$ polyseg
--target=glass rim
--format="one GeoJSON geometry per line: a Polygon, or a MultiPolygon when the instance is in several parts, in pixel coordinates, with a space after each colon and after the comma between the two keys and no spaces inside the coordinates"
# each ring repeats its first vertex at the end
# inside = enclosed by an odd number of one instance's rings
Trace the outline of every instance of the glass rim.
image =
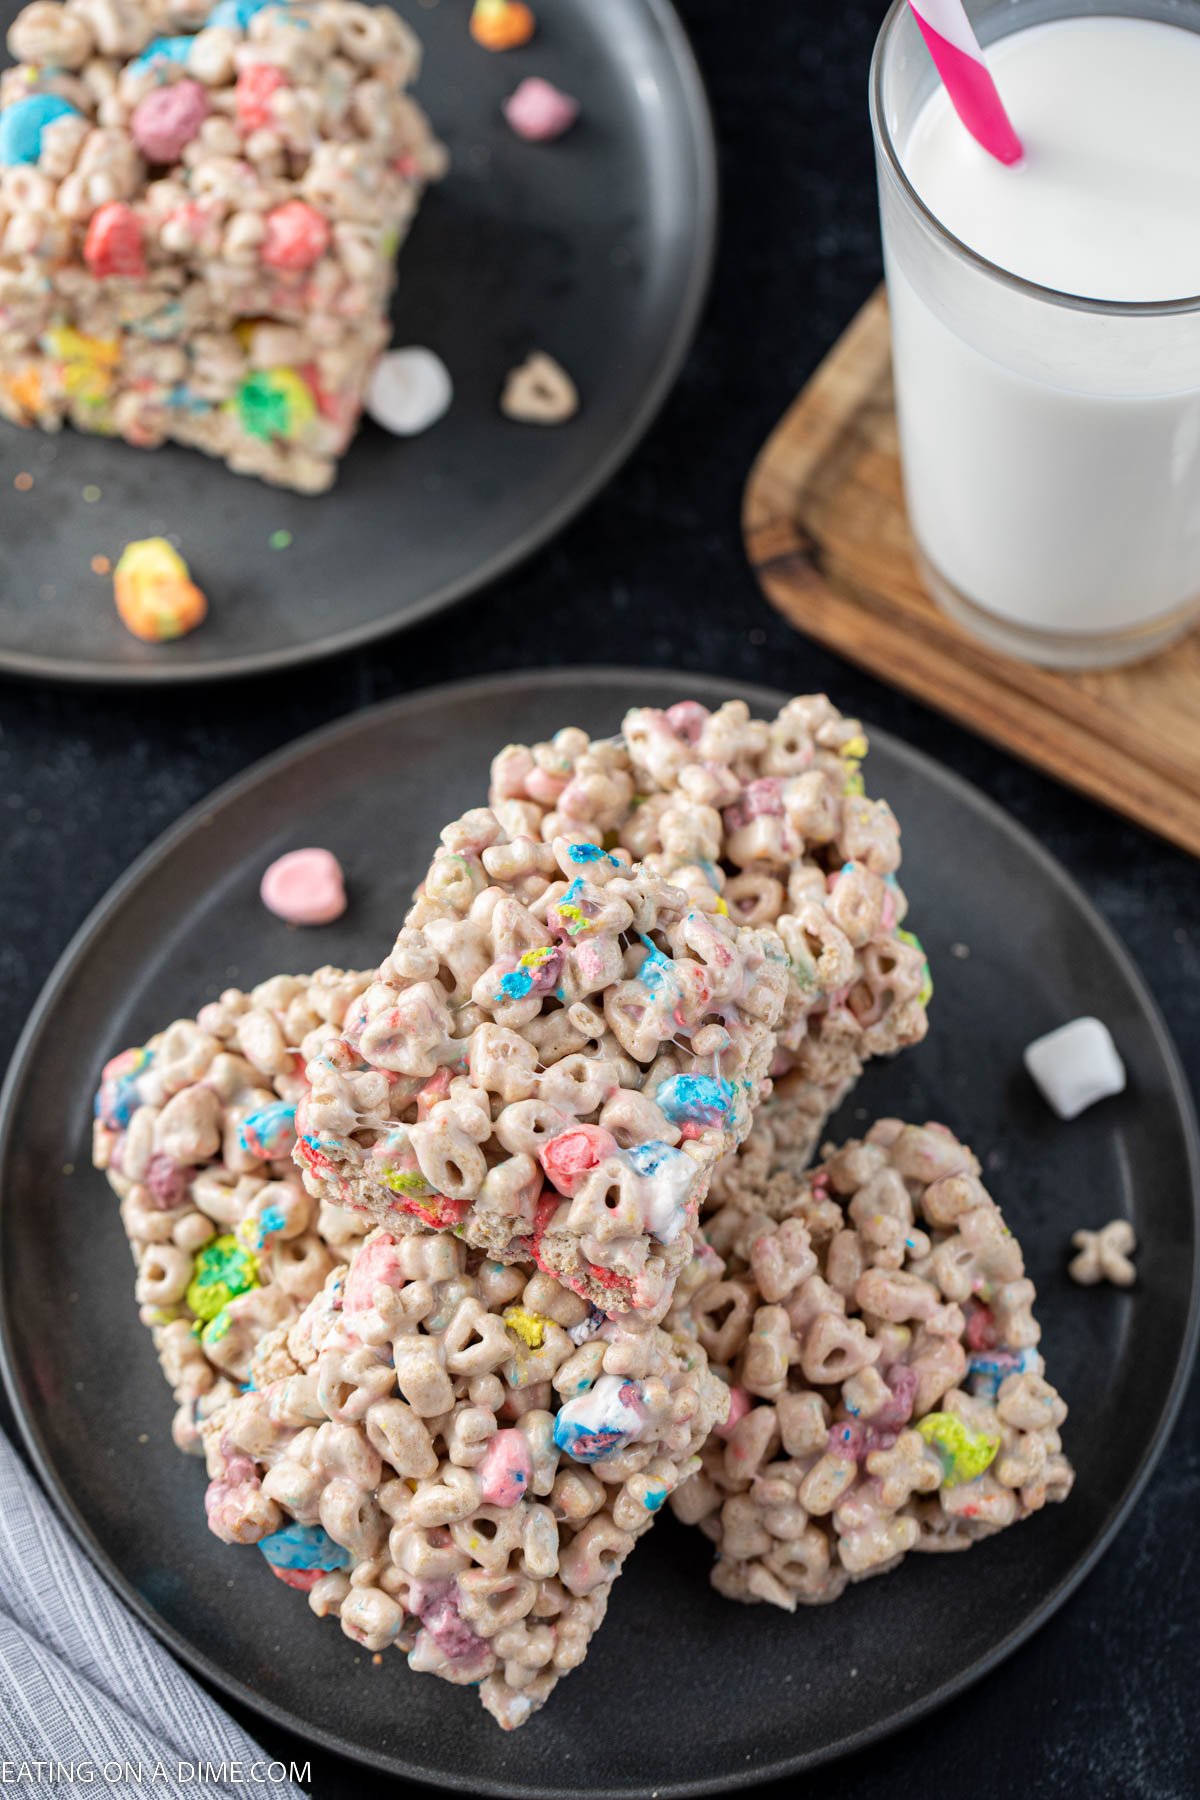
{"type": "Polygon", "coordinates": [[[884,66],[890,42],[909,9],[909,0],[892,0],[875,42],[869,73],[869,108],[874,138],[908,205],[947,248],[994,280],[1032,299],[1066,309],[1113,317],[1135,318],[1180,316],[1200,309],[1200,295],[1153,301],[1108,300],[1073,294],[1020,276],[976,251],[954,234],[930,209],[907,176],[885,118],[882,93],[884,66]]]}

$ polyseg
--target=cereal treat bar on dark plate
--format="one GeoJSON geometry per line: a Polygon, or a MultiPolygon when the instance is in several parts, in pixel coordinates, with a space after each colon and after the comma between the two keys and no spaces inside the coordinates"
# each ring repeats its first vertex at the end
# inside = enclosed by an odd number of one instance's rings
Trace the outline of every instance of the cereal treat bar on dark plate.
{"type": "Polygon", "coordinates": [[[0,413],[18,423],[56,430],[64,423],[150,448],[171,439],[221,458],[234,470],[310,493],[328,488],[355,430],[373,363],[390,336],[388,311],[397,254],[425,186],[444,167],[444,153],[407,89],[419,69],[419,44],[393,9],[345,0],[217,0],[35,0],[11,24],[7,43],[17,63],[0,77],[0,413]]]}
{"type": "Polygon", "coordinates": [[[676,1274],[689,1259],[699,1207],[717,1163],[747,1135],[754,1107],[766,1094],[788,976],[780,938],[693,904],[685,890],[586,839],[508,837],[492,812],[481,808],[444,830],[442,847],[389,957],[344,1021],[308,1064],[309,1091],[299,1106],[297,1153],[310,1193],[359,1210],[398,1232],[449,1231],[500,1260],[533,1261],[607,1312],[664,1312],[676,1274]]]}
{"type": "Polygon", "coordinates": [[[819,1168],[798,1176],[771,1154],[769,1105],[704,1224],[707,1245],[677,1284],[669,1328],[693,1333],[731,1389],[731,1409],[704,1451],[703,1469],[676,1492],[671,1506],[717,1545],[712,1584],[729,1598],[786,1607],[833,1600],[850,1581],[893,1569],[909,1551],[959,1550],[1067,1496],[1075,1479],[1059,1436],[1068,1408],[1046,1379],[1021,1249],[980,1180],[977,1159],[943,1127],[882,1120],[862,1140],[826,1150],[819,1168]]]}
{"type": "Polygon", "coordinates": [[[310,976],[272,976],[247,993],[230,988],[191,1019],[180,1019],[112,1058],[103,1070],[94,1108],[93,1159],[117,1195],[134,1262],[136,1301],[178,1405],[172,1432],[180,1449],[199,1454],[202,1420],[240,1391],[263,1333],[294,1320],[370,1227],[363,1215],[318,1203],[306,1192],[292,1160],[296,1104],[305,1091],[305,1055],[339,1026],[371,976],[327,967],[310,976]]]}
{"type": "Polygon", "coordinates": [[[519,1726],[545,1701],[559,1678],[582,1662],[626,1558],[670,1494],[698,1465],[697,1452],[730,1403],[695,1337],[671,1333],[632,1313],[609,1320],[530,1263],[501,1264],[443,1232],[403,1237],[378,1229],[333,1273],[298,1322],[266,1334],[253,1361],[251,1389],[210,1415],[203,1427],[210,1479],[206,1510],[211,1529],[227,1543],[256,1545],[279,1578],[305,1592],[316,1614],[337,1616],[347,1636],[374,1653],[398,1646],[414,1670],[478,1689],[482,1703],[506,1730],[519,1726]]]}
{"type": "Polygon", "coordinates": [[[908,903],[896,877],[901,861],[900,825],[885,799],[868,796],[862,771],[869,745],[862,726],[820,694],[793,697],[772,720],[753,718],[745,701],[729,701],[714,711],[695,701],[628,711],[617,738],[595,741],[579,728],[564,728],[546,743],[507,746],[492,763],[491,804],[507,832],[550,839],[564,831],[610,848],[619,844],[653,873],[686,889],[695,907],[778,933],[786,951],[789,981],[772,1074],[787,1077],[793,1147],[801,1163],[814,1152],[825,1119],[849,1092],[868,1060],[916,1044],[925,1036],[932,983],[925,951],[905,922],[908,903]]]}

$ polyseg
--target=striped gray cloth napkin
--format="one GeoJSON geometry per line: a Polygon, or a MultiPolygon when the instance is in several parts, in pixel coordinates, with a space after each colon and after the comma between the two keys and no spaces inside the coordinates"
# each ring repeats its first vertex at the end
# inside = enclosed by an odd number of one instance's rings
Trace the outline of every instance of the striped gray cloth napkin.
{"type": "Polygon", "coordinates": [[[61,1522],[8,1441],[0,1433],[0,1789],[11,1787],[23,1796],[144,1795],[162,1800],[244,1800],[248,1793],[279,1800],[304,1800],[285,1763],[275,1762],[177,1663],[112,1593],[61,1522]]]}

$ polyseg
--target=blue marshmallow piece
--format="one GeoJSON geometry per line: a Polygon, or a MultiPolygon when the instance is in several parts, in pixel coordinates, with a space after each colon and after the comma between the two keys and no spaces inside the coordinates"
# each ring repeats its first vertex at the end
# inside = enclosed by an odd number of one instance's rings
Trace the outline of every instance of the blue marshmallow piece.
{"type": "Polygon", "coordinates": [[[113,1077],[103,1082],[95,1098],[94,1105],[95,1116],[109,1129],[122,1130],[127,1127],[134,1112],[140,1103],[137,1072],[130,1072],[118,1077],[113,1077]]]}
{"type": "Polygon", "coordinates": [[[245,31],[253,17],[268,4],[282,4],[284,0],[220,0],[208,17],[207,25],[211,27],[225,27],[245,31]]]}
{"type": "Polygon", "coordinates": [[[667,984],[677,988],[679,979],[673,960],[665,955],[646,934],[639,934],[648,954],[637,972],[636,979],[653,992],[667,984]]]}
{"type": "Polygon", "coordinates": [[[294,1522],[260,1541],[259,1548],[268,1562],[275,1568],[328,1571],[349,1566],[351,1561],[350,1551],[336,1544],[320,1525],[305,1525],[294,1522]]]}
{"type": "Polygon", "coordinates": [[[533,983],[533,977],[529,970],[516,969],[505,975],[502,979],[495,997],[497,1001],[504,1000],[515,1000],[524,998],[530,993],[533,983]]]}
{"type": "Polygon", "coordinates": [[[173,62],[179,64],[186,64],[194,40],[193,36],[156,37],[134,60],[131,67],[141,69],[148,68],[159,62],[173,62]]]}
{"type": "Polygon", "coordinates": [[[971,1383],[971,1393],[976,1396],[994,1399],[1001,1385],[1010,1375],[1026,1373],[1035,1367],[1035,1352],[1029,1348],[1018,1351],[996,1350],[970,1355],[968,1362],[968,1377],[971,1383]]]}
{"type": "Polygon", "coordinates": [[[649,1190],[643,1197],[645,1225],[663,1243],[672,1243],[687,1223],[688,1211],[697,1177],[697,1165],[686,1154],[663,1143],[653,1141],[632,1147],[624,1153],[629,1166],[648,1183],[649,1190]]]}
{"type": "Polygon", "coordinates": [[[722,1078],[693,1074],[677,1074],[661,1084],[654,1095],[656,1103],[665,1116],[675,1124],[694,1123],[704,1126],[721,1123],[731,1110],[735,1095],[733,1086],[722,1078]]]}
{"type": "Polygon", "coordinates": [[[290,1154],[295,1131],[295,1106],[277,1100],[252,1113],[240,1122],[237,1135],[240,1148],[248,1154],[264,1160],[274,1160],[290,1154]]]}
{"type": "Polygon", "coordinates": [[[601,862],[606,862],[614,867],[619,867],[619,859],[594,843],[581,841],[569,846],[567,852],[569,859],[578,865],[601,862]]]}
{"type": "Polygon", "coordinates": [[[52,93],[35,93],[19,99],[0,113],[0,165],[36,164],[40,155],[43,130],[52,122],[66,116],[82,117],[77,108],[52,93]]]}
{"type": "Polygon", "coordinates": [[[644,1413],[641,1389],[637,1383],[615,1374],[603,1374],[588,1390],[566,1403],[556,1416],[553,1435],[555,1444],[576,1461],[593,1463],[624,1447],[640,1434],[644,1413]]]}

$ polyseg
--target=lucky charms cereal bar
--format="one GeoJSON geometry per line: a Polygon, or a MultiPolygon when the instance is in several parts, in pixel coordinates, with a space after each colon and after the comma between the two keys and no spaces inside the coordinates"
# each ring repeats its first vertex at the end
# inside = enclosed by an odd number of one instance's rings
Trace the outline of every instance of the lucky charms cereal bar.
{"type": "Polygon", "coordinates": [[[97,1100],[95,1159],[118,1194],[137,1269],[136,1295],[178,1404],[173,1433],[180,1449],[199,1453],[203,1432],[212,1475],[207,1516],[220,1537],[258,1545],[274,1573],[371,1650],[398,1643],[414,1667],[480,1686],[483,1703],[507,1728],[524,1722],[562,1674],[582,1660],[626,1555],[677,1483],[699,1466],[697,1452],[730,1401],[698,1344],[630,1314],[611,1321],[531,1265],[497,1264],[442,1233],[403,1238],[371,1228],[367,1217],[308,1197],[289,1158],[306,1049],[340,1026],[371,977],[327,968],[310,977],[273,976],[248,994],[235,990],[107,1064],[97,1100]]]}
{"type": "Polygon", "coordinates": [[[891,1569],[910,1551],[959,1550],[1068,1495],[1074,1478],[1058,1433],[1068,1408],[1044,1376],[1032,1282],[1025,1276],[1021,1250],[979,1179],[978,1161],[943,1127],[881,1120],[862,1139],[828,1151],[820,1168],[798,1177],[774,1158],[768,1107],[744,1151],[723,1173],[716,1208],[705,1221],[706,1247],[679,1280],[667,1326],[693,1333],[731,1389],[731,1409],[703,1452],[703,1467],[671,1499],[678,1517],[701,1528],[717,1546],[712,1582],[727,1598],[788,1608],[835,1599],[848,1582],[891,1569]]]}
{"type": "Polygon", "coordinates": [[[594,742],[579,728],[562,729],[547,743],[508,746],[493,761],[490,801],[505,830],[550,839],[564,831],[610,847],[618,844],[654,873],[684,888],[700,912],[724,912],[742,926],[772,928],[785,945],[790,976],[773,1074],[788,1072],[793,1126],[807,1118],[807,1160],[829,1112],[843,1099],[868,1059],[920,1042],[932,986],[924,950],[904,924],[908,904],[895,876],[901,859],[899,826],[887,802],[866,796],[861,769],[869,747],[859,721],[844,717],[823,694],[790,699],[773,720],[753,719],[744,701],[730,701],[714,712],[695,701],[628,711],[618,738],[594,742]]]}
{"type": "Polygon", "coordinates": [[[309,1092],[299,1106],[297,1156],[311,1192],[403,1232],[447,1230],[502,1261],[532,1261],[608,1312],[665,1310],[673,1279],[692,1254],[691,1230],[716,1163],[746,1135],[774,1055],[774,1033],[787,988],[787,964],[779,937],[695,905],[684,890],[585,837],[509,837],[492,812],[479,808],[450,827],[394,948],[343,1024],[308,1064],[309,1092]]]}
{"type": "Polygon", "coordinates": [[[414,1668],[471,1687],[506,1730],[522,1724],[585,1654],[626,1556],[665,1501],[716,1544],[713,1584],[727,1597],[795,1609],[896,1565],[909,1550],[957,1550],[1067,1495],[1074,1479],[1058,1434],[1067,1408],[1044,1378],[1032,1283],[972,1154],[944,1128],[884,1120],[806,1172],[814,1133],[868,1056],[920,1038],[929,983],[920,946],[903,934],[896,822],[857,790],[862,737],[821,699],[795,701],[768,727],[738,707],[629,713],[623,740],[594,745],[576,731],[496,759],[493,804],[450,825],[389,958],[373,974],[329,969],[234,990],[107,1065],[97,1100],[95,1159],[118,1193],[137,1268],[137,1297],[177,1400],[176,1443],[207,1455],[209,1527],[228,1543],[257,1545],[275,1574],[373,1654],[395,1644],[414,1668]]]}
{"type": "Polygon", "coordinates": [[[104,1069],[96,1104],[92,1157],[121,1199],[121,1216],[136,1262],[136,1297],[178,1406],[172,1433],[181,1449],[198,1452],[201,1421],[240,1391],[259,1340],[269,1329],[295,1319],[369,1227],[364,1218],[315,1201],[306,1193],[292,1161],[296,1104],[305,1089],[304,1065],[315,1042],[340,1026],[350,1006],[371,977],[326,967],[310,977],[275,976],[247,994],[232,988],[201,1010],[196,1020],[181,1020],[112,1059],[104,1069]]]}
{"type": "Polygon", "coordinates": [[[355,430],[372,364],[391,333],[387,315],[397,253],[426,183],[441,172],[445,156],[407,90],[420,65],[418,41],[392,8],[342,0],[64,0],[36,0],[18,15],[7,36],[16,64],[0,77],[0,413],[18,423],[55,430],[64,422],[150,448],[171,439],[220,457],[233,469],[308,492],[326,489],[355,430]]]}
{"type": "Polygon", "coordinates": [[[399,1646],[413,1669],[478,1688],[482,1703],[506,1730],[523,1724],[563,1675],[582,1661],[626,1557],[671,1492],[697,1465],[696,1454],[730,1401],[698,1342],[631,1314],[609,1319],[529,1263],[499,1263],[444,1232],[402,1237],[378,1229],[329,1277],[298,1323],[268,1333],[254,1359],[251,1388],[210,1417],[203,1426],[210,1481],[206,1505],[210,1528],[227,1543],[256,1544],[281,1580],[305,1591],[315,1613],[338,1616],[346,1634],[372,1652],[399,1646]]]}

